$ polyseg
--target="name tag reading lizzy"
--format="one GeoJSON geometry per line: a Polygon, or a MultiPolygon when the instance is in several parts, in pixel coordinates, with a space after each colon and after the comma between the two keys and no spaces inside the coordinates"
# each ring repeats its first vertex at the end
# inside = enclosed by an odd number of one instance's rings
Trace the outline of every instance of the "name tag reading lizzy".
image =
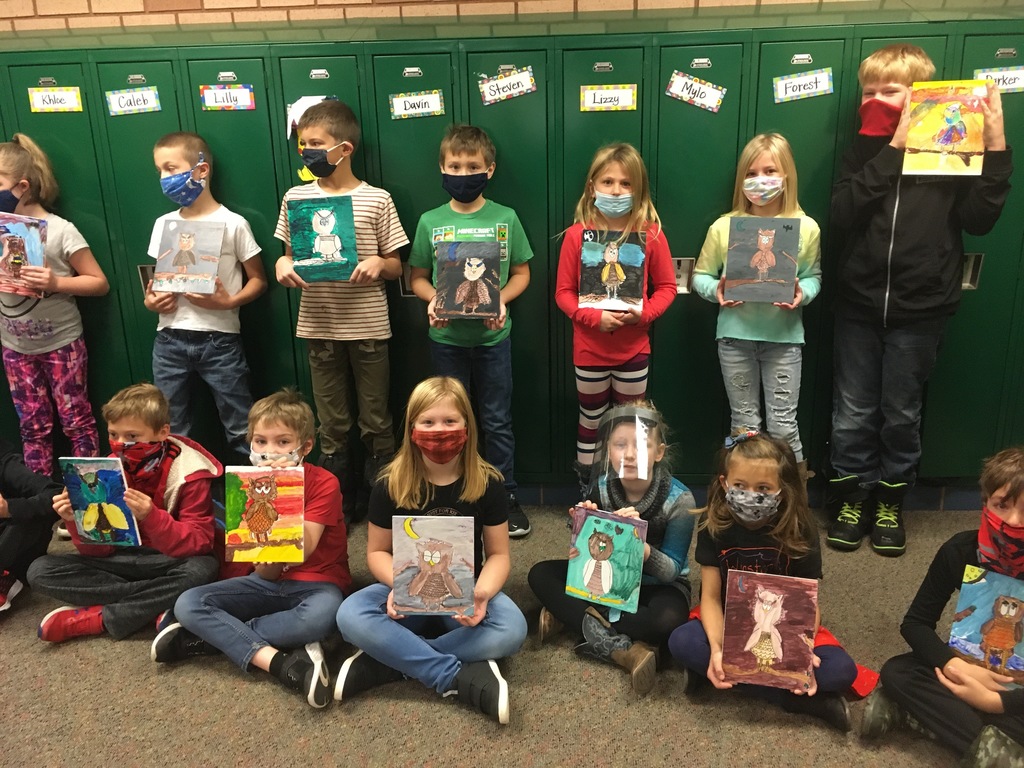
{"type": "Polygon", "coordinates": [[[527,67],[491,78],[480,80],[479,87],[484,105],[494,104],[500,101],[517,97],[537,90],[536,82],[533,75],[532,66],[527,67]]]}
{"type": "Polygon", "coordinates": [[[402,119],[441,115],[445,113],[443,93],[439,88],[438,90],[393,94],[389,95],[391,119],[402,119]]]}
{"type": "Polygon", "coordinates": [[[215,84],[199,86],[203,111],[226,110],[244,111],[255,110],[254,86],[250,84],[215,84]]]}
{"type": "Polygon", "coordinates": [[[80,89],[79,87],[43,87],[41,88],[28,88],[31,112],[79,112],[83,111],[80,89]]]}
{"type": "Polygon", "coordinates": [[[580,112],[599,111],[628,111],[637,109],[637,84],[617,84],[615,85],[586,85],[580,86],[580,112]]]}
{"type": "Polygon", "coordinates": [[[974,71],[974,80],[994,80],[1000,91],[1004,93],[1024,92],[1024,67],[1007,67],[1003,68],[978,69],[974,71]]]}
{"type": "Polygon", "coordinates": [[[110,91],[105,92],[108,105],[108,111],[111,116],[162,111],[157,87],[150,87],[110,91]]]}
{"type": "Polygon", "coordinates": [[[696,77],[676,70],[673,74],[666,89],[666,95],[696,106],[711,112],[718,112],[727,89],[696,77]]]}
{"type": "Polygon", "coordinates": [[[773,78],[774,98],[774,103],[780,103],[826,95],[834,92],[832,67],[773,78]]]}

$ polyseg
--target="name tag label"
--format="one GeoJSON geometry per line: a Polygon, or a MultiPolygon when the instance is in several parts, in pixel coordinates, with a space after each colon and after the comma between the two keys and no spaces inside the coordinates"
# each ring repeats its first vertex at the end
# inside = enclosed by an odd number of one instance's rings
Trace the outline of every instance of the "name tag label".
{"type": "Polygon", "coordinates": [[[482,99],[484,105],[490,105],[501,101],[518,97],[536,91],[537,87],[531,65],[505,74],[500,74],[496,77],[479,80],[479,87],[482,99]]]}
{"type": "Polygon", "coordinates": [[[665,91],[666,95],[671,97],[714,113],[719,111],[727,89],[696,77],[676,70],[672,75],[665,91]]]}
{"type": "Polygon", "coordinates": [[[580,86],[580,112],[599,111],[629,111],[637,109],[637,84],[617,84],[615,85],[586,85],[580,86]]]}
{"type": "Polygon", "coordinates": [[[389,95],[390,109],[392,119],[403,119],[441,115],[445,113],[443,93],[441,89],[436,90],[394,94],[389,95]]]}
{"type": "Polygon", "coordinates": [[[1001,68],[977,69],[974,72],[974,80],[984,80],[993,79],[1002,93],[1009,93],[1024,92],[1024,67],[1005,67],[1001,68]]]}
{"type": "Polygon", "coordinates": [[[773,78],[774,96],[775,103],[780,103],[826,95],[834,92],[832,67],[807,72],[773,78]]]}
{"type": "Polygon", "coordinates": [[[40,88],[28,88],[31,112],[79,112],[84,111],[79,87],[42,87],[40,88]]]}
{"type": "Polygon", "coordinates": [[[243,111],[256,110],[254,86],[250,84],[212,84],[212,85],[199,85],[201,100],[202,110],[207,111],[227,110],[232,111],[243,111]]]}
{"type": "Polygon", "coordinates": [[[155,87],[105,91],[108,107],[108,112],[112,116],[162,111],[157,87],[155,87]]]}

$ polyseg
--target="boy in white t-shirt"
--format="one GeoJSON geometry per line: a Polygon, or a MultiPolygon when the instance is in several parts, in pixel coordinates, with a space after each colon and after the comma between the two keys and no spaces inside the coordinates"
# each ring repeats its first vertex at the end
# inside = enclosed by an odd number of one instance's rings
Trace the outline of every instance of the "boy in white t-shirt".
{"type": "Polygon", "coordinates": [[[215,200],[208,185],[212,171],[212,154],[206,142],[196,133],[176,132],[163,137],[154,146],[154,159],[165,195],[181,208],[156,219],[147,253],[156,260],[160,255],[161,241],[166,222],[213,222],[225,224],[215,288],[213,294],[154,292],[152,282],[146,288],[145,307],[160,314],[153,352],[154,382],[169,401],[172,433],[188,436],[192,427],[190,386],[194,373],[210,387],[233,456],[228,463],[248,463],[247,419],[252,403],[248,369],[240,336],[238,308],[254,300],[266,290],[267,282],[258,247],[246,220],[215,200]]]}

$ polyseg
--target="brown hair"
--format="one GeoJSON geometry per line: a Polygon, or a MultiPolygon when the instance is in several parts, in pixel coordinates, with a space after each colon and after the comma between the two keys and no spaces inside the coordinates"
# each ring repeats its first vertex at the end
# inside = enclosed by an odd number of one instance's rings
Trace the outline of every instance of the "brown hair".
{"type": "Polygon", "coordinates": [[[301,445],[315,438],[315,423],[312,409],[294,388],[285,388],[255,402],[249,412],[248,419],[247,439],[251,442],[256,428],[261,424],[278,424],[295,432],[301,445]]]}
{"type": "Polygon", "coordinates": [[[169,133],[160,138],[154,146],[154,150],[165,148],[180,149],[185,158],[193,167],[200,162],[206,162],[212,170],[213,162],[212,153],[208,144],[198,133],[181,131],[169,133]],[[199,158],[202,153],[202,160],[199,158]]]}
{"type": "Polygon", "coordinates": [[[139,419],[155,431],[159,431],[170,423],[169,405],[164,395],[154,384],[140,383],[125,388],[116,393],[102,408],[102,416],[108,424],[131,418],[139,419]]]}
{"type": "Polygon", "coordinates": [[[361,137],[361,131],[359,123],[353,110],[346,104],[336,99],[326,99],[306,109],[299,120],[296,129],[299,136],[308,127],[321,127],[339,143],[347,141],[353,145],[353,149],[358,148],[361,137]]]}
{"type": "Polygon", "coordinates": [[[925,51],[918,46],[907,43],[896,43],[879,48],[863,60],[858,71],[858,79],[862,88],[867,84],[894,82],[910,87],[913,82],[931,80],[935,74],[935,66],[925,51]]]}
{"type": "Polygon", "coordinates": [[[462,124],[453,124],[448,127],[440,145],[439,156],[439,164],[443,167],[449,153],[455,155],[481,153],[487,166],[489,166],[495,162],[496,153],[494,145],[487,133],[479,127],[462,124]]]}
{"type": "Polygon", "coordinates": [[[588,172],[583,193],[576,206],[574,213],[574,223],[595,224],[601,229],[607,230],[605,218],[596,207],[594,201],[594,182],[609,164],[614,162],[620,164],[631,182],[633,205],[628,222],[618,242],[622,243],[631,232],[643,233],[651,223],[660,224],[660,219],[651,199],[648,176],[641,154],[629,143],[615,143],[597,149],[588,172]]]}
{"type": "Polygon", "coordinates": [[[56,200],[59,193],[59,187],[53,173],[52,166],[46,154],[36,143],[23,133],[15,133],[10,142],[0,143],[0,174],[11,177],[15,185],[23,179],[29,182],[29,189],[24,198],[27,203],[37,203],[49,209],[56,200]]]}
{"type": "Polygon", "coordinates": [[[404,422],[402,443],[392,462],[381,471],[380,478],[387,480],[389,495],[397,507],[412,509],[421,507],[433,497],[433,487],[426,478],[426,469],[420,450],[412,444],[411,435],[414,424],[423,412],[445,400],[450,400],[467,424],[468,440],[459,460],[463,486],[460,501],[474,502],[483,497],[490,479],[502,479],[499,471],[481,457],[476,449],[478,434],[473,412],[466,390],[457,378],[443,376],[427,378],[417,385],[410,394],[404,422]]]}
{"type": "Polygon", "coordinates": [[[743,185],[747,173],[751,166],[763,152],[768,152],[781,173],[786,178],[781,195],[782,201],[779,216],[784,217],[798,216],[803,214],[798,201],[798,185],[797,172],[790,144],[782,135],[775,133],[758,134],[749,141],[742,151],[737,165],[732,213],[751,213],[753,206],[743,193],[743,185]]]}
{"type": "Polygon", "coordinates": [[[736,458],[747,460],[767,460],[776,462],[781,496],[778,515],[769,533],[790,557],[799,557],[808,554],[817,538],[817,525],[808,504],[806,491],[800,477],[795,455],[787,442],[762,432],[720,450],[717,462],[719,473],[713,479],[708,490],[708,503],[704,509],[695,510],[695,514],[704,513],[697,530],[706,528],[714,539],[734,524],[733,516],[726,503],[723,481],[728,475],[731,462],[736,458]]]}
{"type": "Polygon", "coordinates": [[[1007,487],[1007,500],[1015,501],[1024,491],[1024,446],[1014,446],[1003,450],[985,460],[979,482],[981,488],[983,501],[987,502],[989,498],[1003,487],[1007,487]]]}

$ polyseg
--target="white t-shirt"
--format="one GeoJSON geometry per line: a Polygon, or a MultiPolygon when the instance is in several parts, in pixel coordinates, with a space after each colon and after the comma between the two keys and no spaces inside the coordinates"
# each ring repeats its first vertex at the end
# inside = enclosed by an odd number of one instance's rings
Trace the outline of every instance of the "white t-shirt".
{"type": "MultiPolygon", "coordinates": [[[[244,281],[240,263],[258,255],[261,249],[254,239],[248,222],[241,216],[220,205],[217,209],[205,217],[185,219],[180,214],[180,210],[172,212],[158,218],[154,225],[147,254],[155,260],[159,257],[160,241],[166,221],[200,221],[224,222],[225,228],[217,274],[228,294],[234,295],[243,287],[244,281]]],[[[238,334],[240,330],[238,309],[218,310],[198,307],[182,295],[178,295],[177,310],[169,313],[160,313],[157,331],[165,328],[238,334]]]]}
{"type": "MultiPolygon", "coordinates": [[[[326,339],[341,341],[391,338],[384,279],[379,279],[363,285],[349,282],[315,282],[302,291],[298,316],[296,334],[299,338],[326,339]]],[[[355,189],[341,194],[351,197],[358,260],[395,251],[409,242],[401,224],[391,196],[387,191],[362,182],[355,189]]],[[[331,196],[315,182],[293,187],[285,194],[274,236],[290,245],[290,240],[287,201],[327,197],[331,196]]]]}

